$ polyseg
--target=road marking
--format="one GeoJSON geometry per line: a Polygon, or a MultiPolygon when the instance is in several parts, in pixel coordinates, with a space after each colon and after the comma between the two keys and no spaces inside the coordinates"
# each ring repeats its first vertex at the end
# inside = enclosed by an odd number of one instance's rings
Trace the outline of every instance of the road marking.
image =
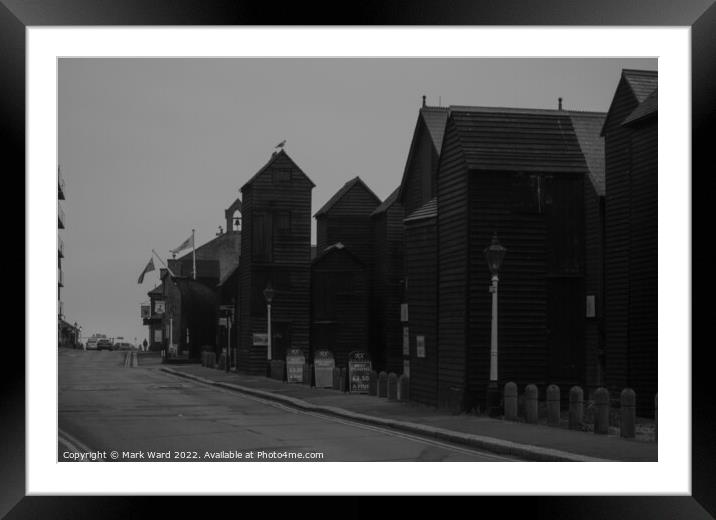
{"type": "MultiPolygon", "coordinates": [[[[463,448],[454,445],[408,433],[400,432],[387,428],[370,425],[357,421],[350,420],[316,412],[302,410],[271,400],[243,393],[237,390],[233,390],[201,381],[190,379],[195,383],[210,387],[234,395],[238,394],[247,399],[266,404],[290,413],[297,415],[308,415],[323,420],[342,424],[353,427],[360,428],[391,436],[453,451],[466,455],[476,455],[500,461],[516,461],[516,459],[492,454],[476,449],[463,448]]],[[[164,372],[175,377],[180,377],[182,376],[164,372]]]]}

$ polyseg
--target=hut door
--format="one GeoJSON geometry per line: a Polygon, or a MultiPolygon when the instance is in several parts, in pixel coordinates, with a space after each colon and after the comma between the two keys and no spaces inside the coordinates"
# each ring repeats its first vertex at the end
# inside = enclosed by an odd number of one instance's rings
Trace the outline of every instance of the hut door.
{"type": "Polygon", "coordinates": [[[285,359],[287,350],[291,347],[290,326],[290,322],[274,322],[272,319],[272,334],[273,338],[272,345],[272,359],[279,360],[285,359]]]}
{"type": "Polygon", "coordinates": [[[581,352],[583,320],[583,305],[580,299],[582,279],[578,277],[550,277],[547,281],[548,303],[547,330],[548,352],[548,375],[551,383],[569,383],[578,382],[580,375],[581,352]]]}

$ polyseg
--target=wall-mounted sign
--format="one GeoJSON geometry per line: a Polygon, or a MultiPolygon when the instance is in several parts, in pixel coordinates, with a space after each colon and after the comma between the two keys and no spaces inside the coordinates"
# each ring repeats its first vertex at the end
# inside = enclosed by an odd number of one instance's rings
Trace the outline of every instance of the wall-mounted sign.
{"type": "Polygon", "coordinates": [[[303,370],[305,362],[305,357],[301,349],[288,349],[286,356],[287,380],[290,383],[303,383],[303,370]]]}
{"type": "Polygon", "coordinates": [[[164,314],[165,312],[165,301],[163,300],[155,300],[154,305],[155,313],[158,314],[164,314]]]}
{"type": "Polygon", "coordinates": [[[406,303],[401,303],[400,308],[400,318],[401,322],[407,322],[408,320],[408,304],[406,303]]]}
{"type": "Polygon", "coordinates": [[[218,324],[219,326],[228,327],[228,318],[226,317],[219,317],[218,320],[218,324]]]}
{"type": "Polygon", "coordinates": [[[316,388],[332,388],[333,384],[333,369],[335,366],[335,360],[332,352],[327,350],[319,350],[314,355],[314,362],[315,384],[316,388]]]}
{"type": "Polygon", "coordinates": [[[349,390],[352,393],[369,393],[369,388],[370,375],[372,367],[370,359],[367,353],[363,351],[354,351],[349,354],[348,366],[349,390]]]}
{"type": "Polygon", "coordinates": [[[421,335],[417,335],[419,336],[416,336],[416,349],[417,357],[421,358],[425,358],[426,357],[425,346],[425,337],[421,335]]]}
{"type": "Polygon", "coordinates": [[[408,377],[410,377],[410,361],[408,360],[403,360],[403,374],[408,377]]]}
{"type": "Polygon", "coordinates": [[[410,351],[409,346],[410,346],[409,339],[409,327],[404,326],[403,329],[403,355],[409,356],[410,355],[410,351]]]}
{"type": "Polygon", "coordinates": [[[596,313],[595,296],[593,295],[586,295],[586,318],[592,318],[596,317],[596,313]]]}
{"type": "Polygon", "coordinates": [[[268,334],[266,333],[253,333],[253,343],[252,341],[253,346],[268,346],[268,334]]]}
{"type": "Polygon", "coordinates": [[[160,343],[162,342],[162,332],[164,332],[160,329],[155,329],[154,332],[154,341],[160,343]]]}
{"type": "Polygon", "coordinates": [[[150,318],[150,305],[141,305],[141,318],[146,319],[146,318],[150,318]]]}

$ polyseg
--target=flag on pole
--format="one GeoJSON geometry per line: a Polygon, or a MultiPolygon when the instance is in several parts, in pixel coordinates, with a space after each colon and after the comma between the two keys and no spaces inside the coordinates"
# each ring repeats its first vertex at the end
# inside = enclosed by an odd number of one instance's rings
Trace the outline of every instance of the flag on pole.
{"type": "Polygon", "coordinates": [[[192,235],[179,245],[177,248],[170,250],[171,253],[175,254],[190,247],[194,247],[194,241],[193,239],[194,235],[192,232],[192,235]]]}
{"type": "Polygon", "coordinates": [[[153,258],[150,257],[150,260],[140,275],[138,281],[139,284],[142,284],[143,282],[144,275],[149,272],[155,270],[155,267],[153,262],[153,258]]]}

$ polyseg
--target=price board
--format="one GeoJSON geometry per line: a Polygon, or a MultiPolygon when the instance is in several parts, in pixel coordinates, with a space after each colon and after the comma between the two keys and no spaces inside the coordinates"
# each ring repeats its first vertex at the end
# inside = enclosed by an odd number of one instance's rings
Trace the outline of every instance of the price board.
{"type": "Polygon", "coordinates": [[[303,383],[303,370],[305,362],[305,357],[301,349],[289,349],[286,356],[287,378],[287,382],[292,383],[303,383]]]}
{"type": "Polygon", "coordinates": [[[349,354],[348,366],[349,388],[349,392],[354,393],[363,393],[367,394],[369,390],[370,375],[372,367],[370,359],[367,353],[363,351],[354,351],[349,354]]]}
{"type": "Polygon", "coordinates": [[[328,350],[320,350],[315,353],[314,358],[315,386],[318,388],[333,388],[333,370],[335,366],[335,360],[332,352],[328,350]]]}

